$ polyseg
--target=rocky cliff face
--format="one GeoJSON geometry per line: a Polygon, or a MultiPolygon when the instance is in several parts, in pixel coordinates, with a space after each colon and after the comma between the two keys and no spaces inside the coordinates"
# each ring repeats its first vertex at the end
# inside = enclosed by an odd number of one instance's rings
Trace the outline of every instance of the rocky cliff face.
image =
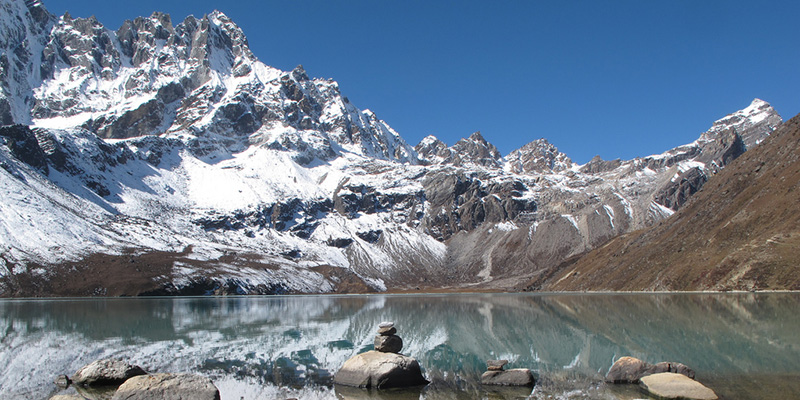
{"type": "Polygon", "coordinates": [[[422,160],[431,165],[451,165],[459,167],[466,167],[471,166],[495,169],[501,167],[502,156],[496,147],[484,139],[480,132],[475,132],[467,138],[460,140],[451,147],[448,147],[442,142],[433,136],[426,137],[415,148],[422,160]]]}
{"type": "Polygon", "coordinates": [[[330,159],[342,149],[382,159],[415,162],[413,149],[395,132],[372,113],[360,111],[339,94],[338,84],[330,80],[310,79],[301,66],[290,72],[279,71],[258,61],[249,49],[246,37],[239,27],[221,12],[214,12],[199,19],[191,16],[174,25],[169,15],[160,13],[126,22],[114,33],[94,18],[74,18],[67,14],[59,18],[51,15],[39,4],[27,8],[23,2],[6,0],[2,6],[18,16],[4,41],[4,58],[14,61],[11,67],[3,69],[4,86],[16,90],[5,94],[19,110],[4,114],[4,122],[29,123],[32,119],[39,126],[54,128],[81,127],[103,138],[120,139],[158,134],[184,138],[199,155],[208,156],[217,152],[240,151],[252,142],[265,143],[274,148],[294,152],[302,164],[315,159],[330,159]]]}
{"type": "Polygon", "coordinates": [[[250,52],[244,33],[221,12],[176,23],[165,13],[128,21],[114,33],[92,18],[52,17],[40,3],[0,0],[4,11],[0,39],[1,114],[4,122],[22,123],[0,129],[0,293],[7,295],[59,294],[50,282],[74,282],[65,295],[109,294],[238,292],[247,293],[319,292],[449,287],[536,288],[565,260],[595,248],[621,234],[652,225],[680,209],[713,175],[775,129],[781,119],[769,105],[757,99],[747,108],[718,121],[696,141],[661,154],[632,160],[592,161],[580,167],[542,138],[504,157],[478,132],[450,146],[430,136],[413,148],[372,112],[360,110],[341,94],[335,81],[310,78],[301,66],[287,72],[265,66],[250,52]]]}

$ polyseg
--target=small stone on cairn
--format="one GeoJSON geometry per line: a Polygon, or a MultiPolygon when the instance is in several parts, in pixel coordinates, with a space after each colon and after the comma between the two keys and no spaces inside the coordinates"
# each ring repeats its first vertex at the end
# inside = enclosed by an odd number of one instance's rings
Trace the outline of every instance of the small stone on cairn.
{"type": "Polygon", "coordinates": [[[379,325],[378,335],[374,338],[374,347],[376,351],[388,353],[399,353],[402,349],[403,343],[401,338],[394,334],[397,332],[393,322],[381,322],[379,325]]]}
{"type": "Polygon", "coordinates": [[[508,364],[508,360],[489,360],[487,361],[488,371],[503,371],[505,365],[508,364]]]}

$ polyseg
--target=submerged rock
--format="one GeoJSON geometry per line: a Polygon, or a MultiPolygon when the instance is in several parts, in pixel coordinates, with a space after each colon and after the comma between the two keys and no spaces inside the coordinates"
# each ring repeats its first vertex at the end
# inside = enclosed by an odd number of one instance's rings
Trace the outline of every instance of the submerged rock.
{"type": "Polygon", "coordinates": [[[376,351],[369,351],[357,355],[347,360],[341,368],[334,376],[334,384],[364,388],[384,388],[417,386],[429,383],[422,375],[420,366],[416,359],[398,354],[376,351]]]}
{"type": "Polygon", "coordinates": [[[708,400],[717,400],[718,398],[714,391],[700,383],[682,374],[667,372],[642,377],[640,381],[641,386],[652,396],[659,399],[708,400]]]}
{"type": "Polygon", "coordinates": [[[199,400],[220,400],[220,394],[218,389],[209,378],[191,374],[179,374],[161,373],[134,377],[129,379],[118,388],[111,400],[182,400],[186,399],[199,400]]]}
{"type": "Polygon", "coordinates": [[[95,361],[81,368],[71,377],[72,383],[87,386],[98,386],[117,385],[121,384],[132,377],[147,374],[141,367],[130,364],[122,360],[116,359],[106,359],[95,361]]]}
{"type": "Polygon", "coordinates": [[[49,400],[85,400],[85,397],[77,394],[58,394],[60,395],[55,395],[49,398],[49,400]]]}
{"type": "Polygon", "coordinates": [[[613,383],[637,383],[642,377],[658,373],[668,372],[681,374],[689,378],[694,379],[695,373],[692,369],[682,363],[666,362],[661,362],[653,365],[633,357],[625,356],[617,360],[612,366],[606,376],[606,382],[613,383]]]}
{"type": "Polygon", "coordinates": [[[518,368],[520,369],[500,370],[490,370],[483,373],[481,377],[481,384],[484,385],[520,386],[534,386],[535,380],[530,370],[526,368],[518,368]]]}
{"type": "Polygon", "coordinates": [[[62,374],[57,376],[54,382],[57,386],[64,388],[68,387],[72,382],[70,378],[66,375],[62,374]]]}

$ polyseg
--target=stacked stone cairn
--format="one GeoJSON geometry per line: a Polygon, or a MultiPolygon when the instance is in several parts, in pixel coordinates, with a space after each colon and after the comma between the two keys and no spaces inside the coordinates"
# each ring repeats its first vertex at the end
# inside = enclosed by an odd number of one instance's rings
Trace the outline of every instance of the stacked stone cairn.
{"type": "Polygon", "coordinates": [[[381,322],[379,325],[378,334],[374,340],[374,347],[376,351],[388,353],[395,353],[399,354],[402,349],[403,343],[402,339],[396,335],[397,331],[393,322],[381,322]]]}
{"type": "Polygon", "coordinates": [[[378,334],[374,340],[374,349],[354,356],[345,362],[338,372],[334,376],[334,384],[363,388],[378,388],[407,387],[424,385],[429,383],[422,375],[420,366],[416,359],[399,354],[403,346],[402,339],[396,335],[397,331],[393,322],[383,322],[379,324],[378,334]]]}

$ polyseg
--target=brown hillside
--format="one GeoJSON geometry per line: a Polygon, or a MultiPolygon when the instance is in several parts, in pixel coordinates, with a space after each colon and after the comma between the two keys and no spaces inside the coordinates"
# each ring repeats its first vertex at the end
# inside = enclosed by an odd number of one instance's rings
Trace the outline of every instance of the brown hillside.
{"type": "Polygon", "coordinates": [[[676,214],[652,227],[615,238],[607,244],[564,266],[545,283],[544,290],[713,290],[800,289],[800,114],[786,122],[762,143],[740,157],[715,176],[676,214]]]}

